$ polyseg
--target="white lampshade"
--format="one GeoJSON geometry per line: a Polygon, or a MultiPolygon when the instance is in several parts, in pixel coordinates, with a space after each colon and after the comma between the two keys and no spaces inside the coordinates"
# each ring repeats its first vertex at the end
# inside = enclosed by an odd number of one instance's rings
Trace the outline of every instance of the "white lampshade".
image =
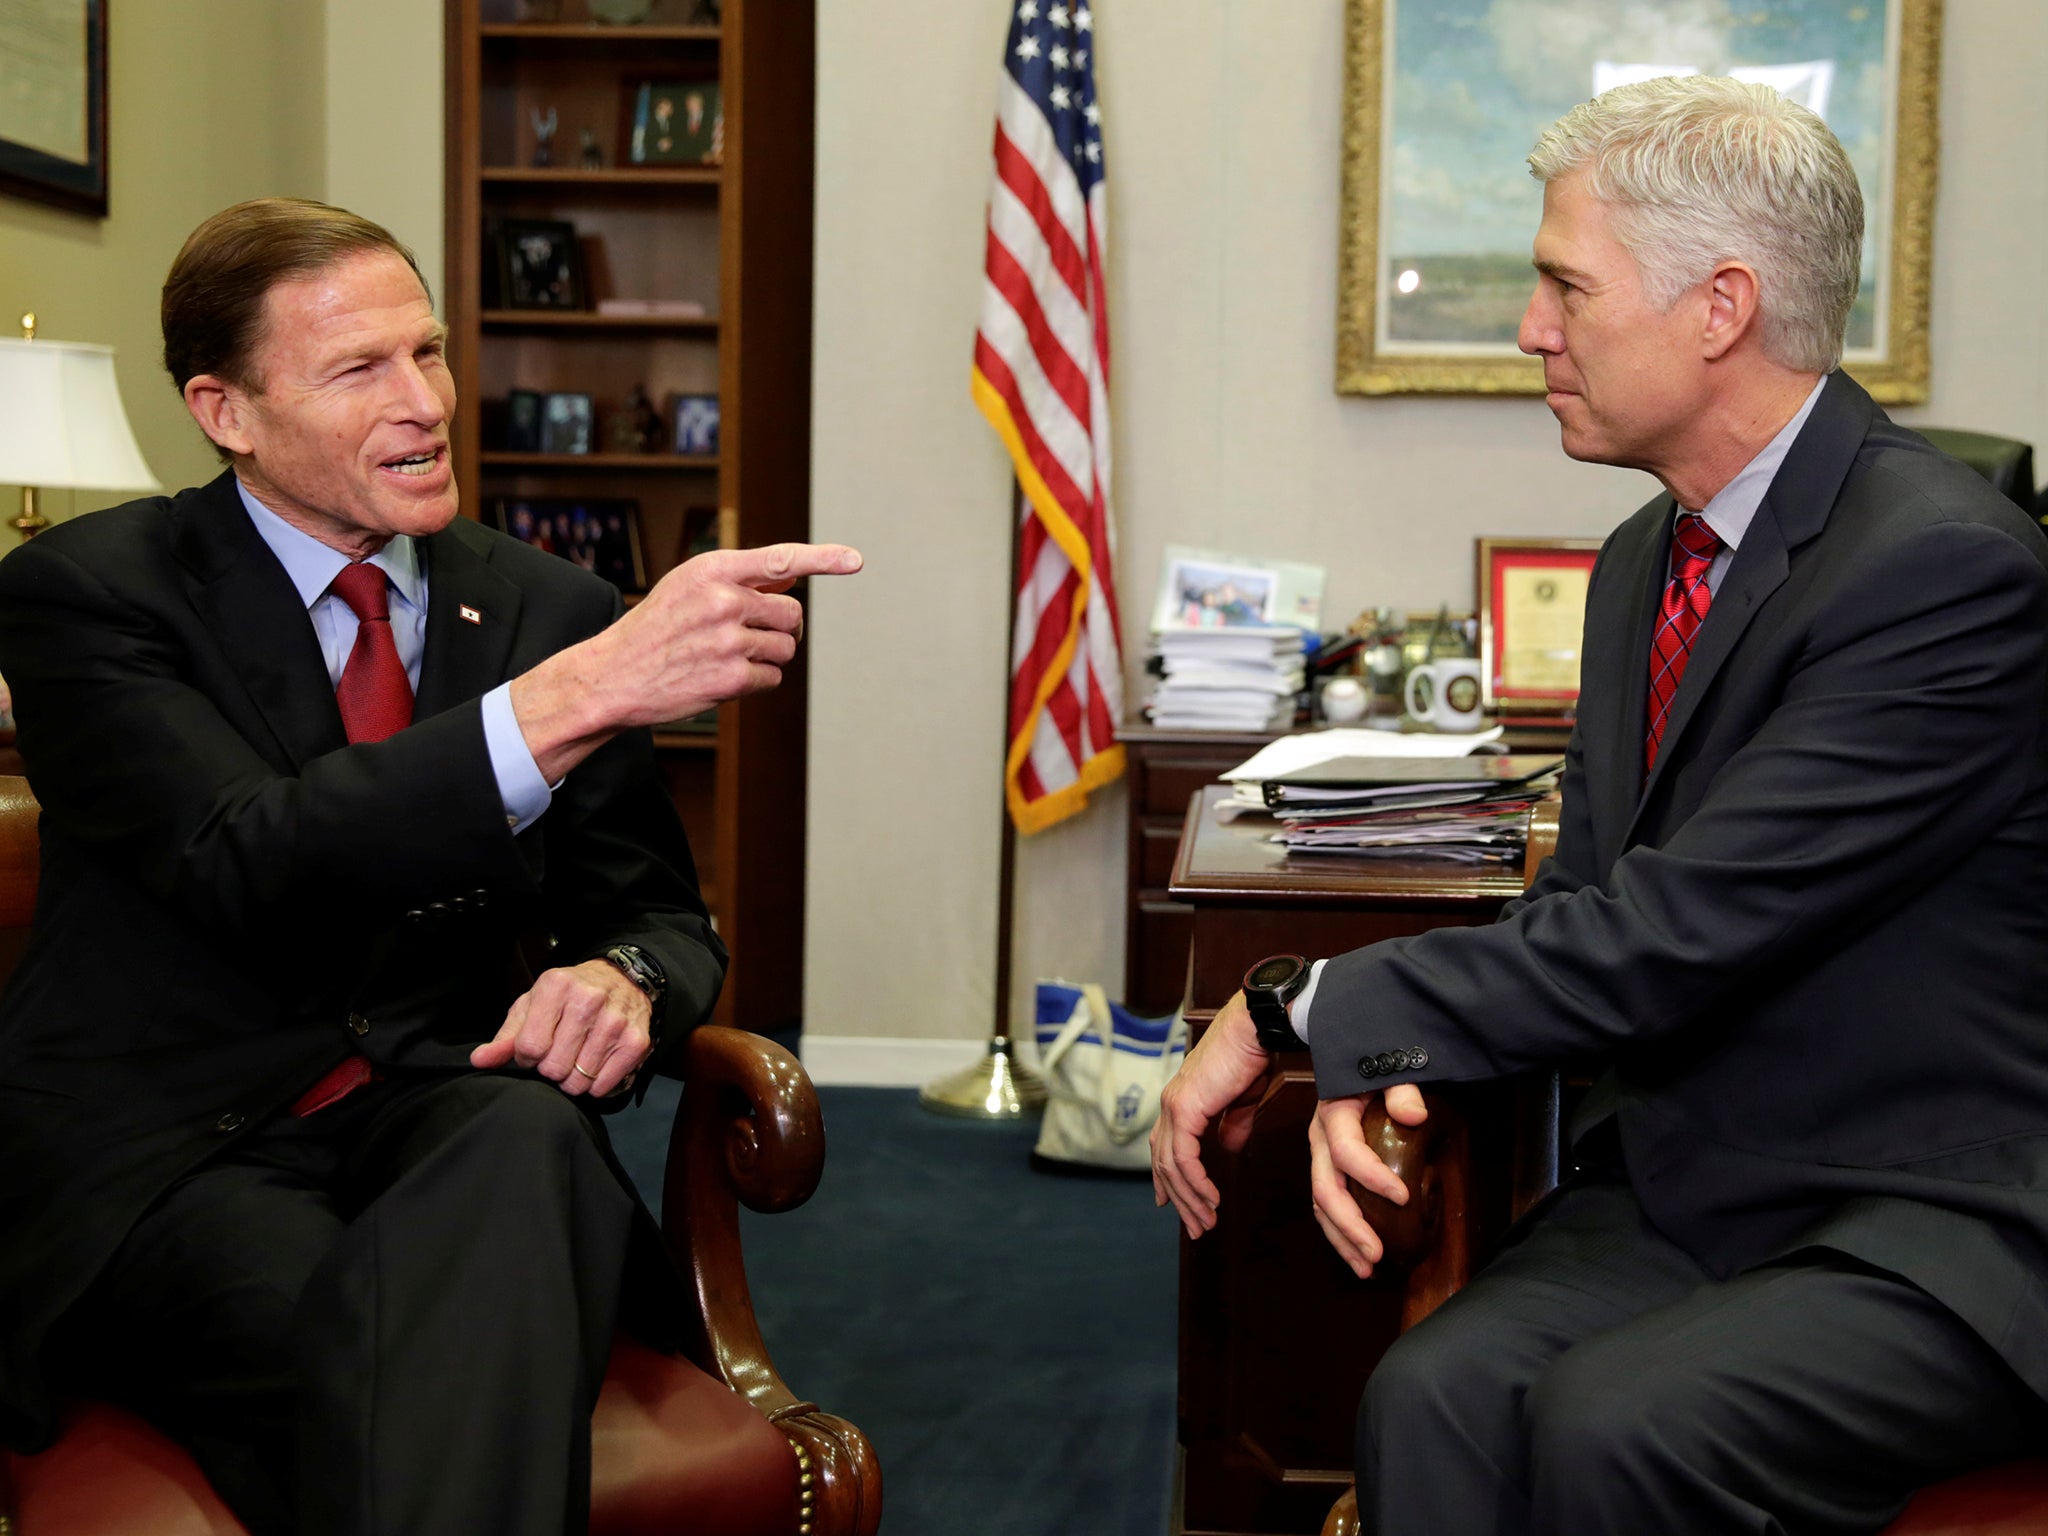
{"type": "Polygon", "coordinates": [[[161,488],[138,449],[117,389],[113,348],[94,344],[0,338],[0,483],[33,487],[153,491],[161,488]]]}

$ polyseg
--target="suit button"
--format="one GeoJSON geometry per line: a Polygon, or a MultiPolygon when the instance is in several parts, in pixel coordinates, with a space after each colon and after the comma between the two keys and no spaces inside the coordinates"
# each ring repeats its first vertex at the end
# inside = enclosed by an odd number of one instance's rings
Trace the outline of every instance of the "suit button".
{"type": "Polygon", "coordinates": [[[230,1134],[239,1130],[246,1124],[246,1116],[238,1112],[228,1112],[219,1117],[214,1126],[215,1132],[223,1134],[230,1134]]]}
{"type": "Polygon", "coordinates": [[[1380,1054],[1376,1060],[1376,1065],[1380,1074],[1387,1075],[1400,1070],[1405,1066],[1405,1060],[1400,1053],[1388,1052],[1380,1054]]]}
{"type": "Polygon", "coordinates": [[[417,923],[423,920],[425,913],[420,909],[409,909],[404,914],[405,918],[411,922],[417,923]]]}
{"type": "Polygon", "coordinates": [[[483,907],[489,903],[489,892],[485,889],[480,888],[471,893],[471,902],[478,907],[483,907]]]}
{"type": "Polygon", "coordinates": [[[1429,1060],[1428,1052],[1424,1048],[1417,1047],[1409,1049],[1408,1056],[1408,1070],[1421,1070],[1427,1067],[1429,1060]]]}
{"type": "Polygon", "coordinates": [[[450,909],[447,903],[437,901],[429,903],[426,908],[426,912],[431,916],[439,918],[449,915],[450,909]]]}
{"type": "Polygon", "coordinates": [[[1361,1058],[1358,1063],[1358,1069],[1361,1075],[1369,1079],[1379,1075],[1379,1069],[1374,1057],[1368,1056],[1361,1058]]]}
{"type": "Polygon", "coordinates": [[[367,1035],[370,1031],[371,1026],[367,1018],[358,1013],[352,1013],[348,1016],[347,1025],[350,1032],[359,1038],[367,1035]]]}

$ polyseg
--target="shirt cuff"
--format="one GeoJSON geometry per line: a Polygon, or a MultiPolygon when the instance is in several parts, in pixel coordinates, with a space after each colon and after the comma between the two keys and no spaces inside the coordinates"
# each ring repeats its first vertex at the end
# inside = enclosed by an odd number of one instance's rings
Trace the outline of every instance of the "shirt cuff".
{"type": "Polygon", "coordinates": [[[524,739],[511,702],[509,681],[483,696],[481,704],[487,747],[508,826],[515,835],[523,831],[549,809],[553,786],[547,785],[524,739]]]}
{"type": "Polygon", "coordinates": [[[1324,967],[1328,963],[1327,959],[1317,959],[1311,966],[1309,980],[1302,990],[1288,1005],[1289,1020],[1297,1036],[1306,1044],[1308,1040],[1309,1011],[1324,967]]]}

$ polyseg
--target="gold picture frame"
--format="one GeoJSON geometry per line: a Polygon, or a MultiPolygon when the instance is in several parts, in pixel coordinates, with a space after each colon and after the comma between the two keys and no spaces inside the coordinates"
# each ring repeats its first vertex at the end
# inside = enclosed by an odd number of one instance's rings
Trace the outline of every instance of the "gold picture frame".
{"type": "MultiPolygon", "coordinates": [[[[1522,303],[1532,283],[1527,254],[1540,216],[1540,193],[1521,160],[1545,125],[1573,103],[1562,96],[1534,101],[1502,86],[1500,71],[1529,71],[1532,82],[1579,78],[1539,50],[1594,36],[1617,48],[1656,37],[1657,0],[1518,0],[1511,6],[1476,0],[1348,0],[1336,388],[1346,394],[1540,395],[1542,366],[1502,337],[1510,274],[1518,271],[1522,303]],[[1469,35],[1474,28],[1505,26],[1516,18],[1529,22],[1521,48],[1498,47],[1496,61],[1469,35]],[[1411,260],[1437,264],[1445,279],[1418,299],[1425,280],[1411,260]],[[1444,245],[1444,255],[1418,258],[1409,248],[1417,240],[1444,245]],[[1575,15],[1587,25],[1538,27],[1530,20],[1575,15]],[[1396,35],[1402,19],[1416,29],[1406,43],[1396,35]],[[1520,196],[1506,184],[1515,175],[1527,184],[1520,196]]],[[[1854,57],[1841,60],[1840,111],[1860,113],[1864,131],[1842,133],[1864,184],[1867,218],[1865,296],[1859,299],[1844,366],[1880,403],[1923,403],[1929,388],[1929,282],[1938,149],[1938,86],[1942,0],[1828,0],[1801,25],[1838,26],[1873,48],[1873,17],[1883,36],[1876,98],[1865,101],[1854,57]]],[[[1758,8],[1730,28],[1779,26],[1772,8],[1758,8]]],[[[1765,62],[1764,69],[1819,68],[1765,62]]]]}
{"type": "Polygon", "coordinates": [[[1475,544],[1483,709],[1502,717],[1567,724],[1576,712],[1587,587],[1602,540],[1577,538],[1480,537],[1475,544]]]}

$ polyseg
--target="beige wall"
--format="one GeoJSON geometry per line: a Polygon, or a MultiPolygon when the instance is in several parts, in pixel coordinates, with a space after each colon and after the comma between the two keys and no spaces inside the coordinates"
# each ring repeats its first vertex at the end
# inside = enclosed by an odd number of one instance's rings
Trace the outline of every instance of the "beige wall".
{"type": "MultiPolygon", "coordinates": [[[[318,0],[127,0],[113,8],[108,36],[110,216],[96,220],[0,196],[0,312],[9,327],[24,308],[36,309],[44,337],[113,344],[124,403],[145,458],[167,488],[211,477],[217,464],[160,368],[157,305],[163,275],[186,235],[207,215],[241,198],[273,193],[319,196],[323,181],[323,14],[318,0]]],[[[107,503],[103,492],[50,493],[45,510],[55,519],[107,503]]],[[[15,492],[5,487],[5,506],[13,508],[15,492]]]]}
{"type": "Polygon", "coordinates": [[[413,249],[439,303],[443,298],[444,94],[444,9],[439,0],[326,0],[326,47],[324,85],[325,199],[381,223],[413,249]]]}
{"type": "MultiPolygon", "coordinates": [[[[814,534],[860,545],[871,568],[814,596],[807,1026],[817,1034],[976,1038],[991,1021],[1008,468],[966,397],[968,351],[976,320],[987,159],[1005,6],[934,0],[823,1],[820,11],[814,534]]],[[[1371,604],[1471,603],[1472,539],[1482,533],[1602,534],[1644,497],[1646,476],[1569,463],[1538,400],[1341,399],[1331,390],[1343,0],[1099,0],[1096,15],[1110,177],[1120,595],[1134,635],[1142,630],[1162,544],[1202,543],[1327,564],[1331,621],[1371,604]]],[[[2048,52],[2048,7],[2035,0],[1971,0],[1948,7],[1934,315],[1934,401],[1905,418],[2000,431],[2048,445],[2048,111],[2036,65],[2048,52]]],[[[1020,845],[1016,989],[1042,974],[1121,981],[1122,789],[1074,821],[1020,845]]]]}

